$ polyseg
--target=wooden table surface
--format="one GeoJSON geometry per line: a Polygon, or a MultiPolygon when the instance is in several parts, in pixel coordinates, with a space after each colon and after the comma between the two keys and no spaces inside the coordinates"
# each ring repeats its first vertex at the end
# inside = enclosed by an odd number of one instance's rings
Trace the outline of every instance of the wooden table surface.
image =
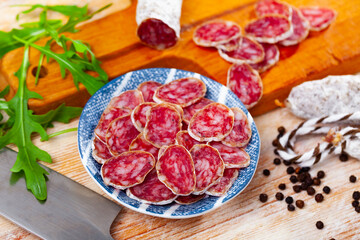
{"type": "MultiPolygon", "coordinates": [[[[148,216],[123,208],[111,227],[111,233],[114,239],[332,239],[359,239],[360,229],[360,214],[356,213],[351,205],[353,190],[360,190],[360,181],[349,183],[348,177],[353,174],[360,178],[360,163],[354,159],[344,162],[340,162],[337,157],[329,158],[312,169],[310,173],[315,174],[319,170],[325,170],[326,176],[320,187],[315,187],[317,192],[321,192],[322,186],[327,185],[331,187],[331,193],[325,196],[324,202],[318,203],[304,192],[294,195],[284,164],[277,167],[273,164],[274,155],[271,143],[277,134],[277,127],[282,125],[289,129],[297,125],[301,120],[295,117],[286,109],[278,109],[255,118],[255,122],[258,128],[261,138],[261,151],[258,168],[253,179],[247,188],[237,197],[223,206],[205,215],[191,219],[171,220],[148,216]],[[305,207],[292,212],[287,211],[285,202],[276,201],[274,195],[278,191],[277,187],[279,183],[287,183],[287,188],[283,193],[305,201],[305,207]],[[265,203],[261,203],[258,199],[260,193],[265,193],[269,195],[269,200],[265,203]],[[319,219],[325,223],[324,229],[320,230],[316,229],[315,224],[319,219]],[[271,171],[271,176],[265,177],[261,172],[266,168],[271,171]]],[[[104,196],[106,196],[86,172],[81,163],[77,148],[77,137],[75,132],[56,137],[47,142],[40,142],[38,137],[34,137],[36,145],[50,153],[54,163],[46,165],[104,196]]],[[[38,239],[37,237],[0,216],[0,239],[38,239]]],[[[66,125],[57,123],[54,128],[48,131],[53,132],[72,127],[77,127],[78,119],[66,125]]],[[[314,144],[314,139],[305,139],[296,146],[300,152],[314,144]]]]}

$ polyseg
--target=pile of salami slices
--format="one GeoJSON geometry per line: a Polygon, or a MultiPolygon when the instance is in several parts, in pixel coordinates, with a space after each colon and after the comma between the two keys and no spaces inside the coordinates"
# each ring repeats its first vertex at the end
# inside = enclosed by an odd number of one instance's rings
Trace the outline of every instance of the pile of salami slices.
{"type": "Polygon", "coordinates": [[[259,74],[267,70],[276,64],[279,60],[279,50],[276,44],[284,46],[289,46],[298,44],[306,38],[310,31],[320,31],[328,27],[335,18],[337,14],[333,10],[325,8],[315,7],[309,7],[297,8],[286,3],[275,0],[261,0],[256,3],[255,10],[257,18],[249,22],[244,29],[245,35],[242,35],[240,26],[231,21],[217,20],[206,22],[197,27],[194,32],[193,39],[197,45],[205,47],[216,47],[221,57],[227,61],[233,63],[228,72],[227,85],[240,99],[248,109],[252,107],[260,100],[263,90],[262,81],[259,74]]]}
{"type": "Polygon", "coordinates": [[[189,77],[175,80],[163,85],[153,81],[145,82],[139,85],[137,89],[124,92],[112,99],[103,113],[94,132],[92,156],[101,165],[101,175],[105,184],[125,191],[129,197],[147,203],[160,205],[167,204],[175,200],[178,204],[190,204],[203,198],[207,195],[220,196],[225,194],[230,188],[237,177],[241,168],[247,167],[250,163],[250,158],[244,149],[250,140],[252,133],[246,114],[239,108],[229,108],[224,105],[205,98],[206,86],[202,81],[196,78],[189,77]]]}

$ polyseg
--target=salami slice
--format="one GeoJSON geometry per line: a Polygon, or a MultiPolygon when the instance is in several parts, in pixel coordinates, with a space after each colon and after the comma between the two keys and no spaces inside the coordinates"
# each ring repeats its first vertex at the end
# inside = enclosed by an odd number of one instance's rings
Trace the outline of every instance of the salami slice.
{"type": "Polygon", "coordinates": [[[261,0],[256,3],[255,10],[257,16],[260,17],[271,14],[276,14],[284,16],[291,20],[292,12],[292,8],[286,3],[274,0],[261,0]]]}
{"type": "Polygon", "coordinates": [[[221,141],[225,137],[230,134],[234,124],[234,113],[226,106],[220,103],[213,103],[208,105],[204,108],[196,113],[192,118],[189,124],[188,131],[189,135],[195,139],[199,141],[221,141]]]}
{"type": "Polygon", "coordinates": [[[261,44],[264,50],[265,54],[264,60],[258,63],[253,64],[249,64],[252,68],[256,70],[260,73],[264,72],[273,66],[279,61],[280,53],[278,47],[274,44],[267,44],[263,43],[261,44]]]}
{"type": "Polygon", "coordinates": [[[301,13],[308,21],[310,25],[310,30],[313,31],[320,31],[326,28],[333,22],[336,17],[336,13],[334,10],[326,8],[314,7],[304,7],[299,9],[301,13]]]}
{"type": "Polygon", "coordinates": [[[240,35],[239,37],[231,40],[222,44],[215,46],[219,49],[226,51],[232,51],[238,48],[239,45],[241,45],[243,39],[240,35]]]}
{"type": "Polygon", "coordinates": [[[152,109],[150,108],[156,105],[156,103],[146,102],[139,105],[133,110],[131,114],[131,118],[132,122],[136,128],[139,132],[142,132],[146,124],[147,118],[146,114],[148,110],[152,109]]]}
{"type": "Polygon", "coordinates": [[[102,164],[104,163],[108,160],[113,157],[109,151],[105,143],[104,143],[99,139],[96,136],[93,141],[92,150],[92,155],[95,160],[100,164],[102,164]]]}
{"type": "Polygon", "coordinates": [[[286,17],[279,15],[267,15],[252,21],[246,25],[245,30],[246,34],[259,42],[265,43],[269,43],[273,44],[283,40],[287,38],[292,35],[293,29],[291,23],[286,17]]]}
{"type": "Polygon", "coordinates": [[[219,55],[228,62],[240,64],[243,63],[256,63],[261,61],[264,59],[265,53],[263,47],[257,42],[247,37],[241,37],[242,40],[240,45],[239,43],[237,48],[231,51],[227,51],[219,48],[219,55]]]}
{"type": "Polygon", "coordinates": [[[156,169],[158,174],[159,180],[165,184],[174,194],[181,195],[189,195],[194,191],[196,182],[196,178],[195,174],[194,163],[190,154],[183,146],[176,145],[172,145],[167,147],[159,158],[156,164],[156,169]]]}
{"type": "Polygon", "coordinates": [[[211,100],[206,98],[201,98],[199,101],[183,109],[184,113],[183,117],[183,121],[188,124],[195,113],[202,109],[206,106],[214,102],[214,101],[211,100]]]}
{"type": "Polygon", "coordinates": [[[217,149],[205,144],[199,144],[193,146],[190,151],[194,164],[195,168],[196,182],[196,186],[193,194],[198,195],[203,194],[207,189],[213,185],[223,176],[223,172],[225,167],[224,163],[217,149]]]}
{"type": "Polygon", "coordinates": [[[299,43],[305,39],[308,36],[310,27],[309,22],[303,17],[301,13],[298,9],[292,8],[292,17],[291,21],[293,28],[293,33],[289,37],[279,43],[282,45],[287,46],[295,45],[299,43]]]}
{"type": "Polygon", "coordinates": [[[227,86],[243,103],[248,110],[255,105],[260,99],[262,97],[263,89],[262,81],[257,71],[256,71],[246,64],[241,64],[235,65],[235,64],[230,67],[228,71],[227,82],[227,86]]]}
{"type": "Polygon", "coordinates": [[[140,104],[144,102],[144,100],[141,92],[137,90],[128,90],[115,97],[111,99],[110,103],[108,104],[108,108],[113,107],[122,108],[126,107],[127,108],[133,109],[140,104]]]}
{"type": "Polygon", "coordinates": [[[239,169],[231,168],[233,169],[225,169],[223,176],[218,183],[209,188],[206,192],[208,195],[217,196],[221,196],[225,194],[231,187],[237,178],[239,174],[239,169]]]}
{"type": "Polygon", "coordinates": [[[140,84],[137,88],[142,94],[145,102],[154,102],[153,97],[154,94],[157,88],[163,84],[153,81],[148,81],[140,84]]]}
{"type": "Polygon", "coordinates": [[[152,154],[156,160],[158,159],[158,155],[159,149],[154,146],[149,142],[146,140],[142,133],[140,133],[131,143],[129,147],[129,150],[132,151],[138,150],[148,152],[152,154]]]}
{"type": "Polygon", "coordinates": [[[102,141],[105,143],[106,141],[106,134],[110,123],[114,120],[120,117],[126,116],[131,114],[131,109],[129,108],[119,108],[111,107],[105,109],[99,121],[97,126],[94,131],[95,135],[102,141]]]}
{"type": "Polygon", "coordinates": [[[103,164],[101,168],[101,175],[105,184],[120,189],[125,189],[132,186],[139,184],[144,181],[144,179],[149,172],[154,168],[155,164],[155,158],[149,153],[142,151],[128,151],[130,152],[125,152],[116,157],[112,158],[103,164]]]}
{"type": "Polygon", "coordinates": [[[251,127],[247,118],[247,117],[243,111],[239,108],[235,107],[230,109],[234,112],[234,126],[230,134],[226,137],[224,139],[222,142],[224,144],[231,147],[242,147],[246,146],[249,142],[252,134],[251,127]]]}
{"type": "Polygon", "coordinates": [[[167,104],[158,104],[150,109],[147,113],[147,122],[143,132],[145,139],[155,146],[159,148],[163,146],[174,144],[176,139],[176,134],[180,131],[181,127],[181,117],[177,110],[173,107],[167,104]]]}
{"type": "Polygon", "coordinates": [[[115,156],[120,154],[123,152],[128,151],[130,145],[133,140],[137,137],[139,133],[132,123],[131,118],[129,115],[127,116],[118,118],[112,121],[109,125],[108,130],[106,136],[106,144],[111,154],[115,156]]]}
{"type": "Polygon", "coordinates": [[[141,41],[147,45],[156,49],[161,50],[174,46],[177,42],[180,36],[180,18],[181,14],[182,0],[164,0],[160,1],[138,0],[136,12],[136,21],[138,25],[137,35],[138,35],[141,41]]]}
{"type": "Polygon", "coordinates": [[[250,165],[250,157],[246,151],[244,149],[235,147],[230,147],[218,142],[212,142],[210,145],[218,150],[225,164],[226,169],[227,168],[244,168],[250,165]]]}
{"type": "Polygon", "coordinates": [[[126,192],[129,197],[137,200],[141,202],[150,204],[159,205],[163,205],[171,203],[177,196],[161,182],[158,178],[156,170],[152,170],[146,177],[143,182],[135,186],[128,188],[126,192]]]}
{"type": "Polygon", "coordinates": [[[178,196],[175,200],[176,203],[183,205],[187,205],[197,202],[206,197],[206,194],[197,195],[191,194],[187,196],[178,196]]]}
{"type": "Polygon", "coordinates": [[[164,102],[179,105],[182,107],[188,106],[196,102],[201,99],[205,95],[206,91],[206,86],[201,80],[196,78],[189,77],[175,80],[160,87],[156,90],[153,98],[155,102],[160,103],[164,102]]]}
{"type": "Polygon", "coordinates": [[[191,137],[188,133],[188,131],[181,131],[177,133],[176,138],[176,143],[179,145],[183,146],[188,150],[190,150],[194,145],[199,144],[200,144],[200,142],[191,137]]]}
{"type": "Polygon", "coordinates": [[[197,45],[207,47],[215,47],[219,45],[227,42],[240,36],[241,34],[241,30],[240,26],[235,23],[231,21],[217,20],[206,22],[196,28],[193,35],[193,40],[197,45]]]}

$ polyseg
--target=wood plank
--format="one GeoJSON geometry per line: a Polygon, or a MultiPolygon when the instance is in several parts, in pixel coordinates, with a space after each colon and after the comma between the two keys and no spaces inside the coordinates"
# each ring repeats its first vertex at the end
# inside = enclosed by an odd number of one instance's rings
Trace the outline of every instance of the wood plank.
{"type": "MultiPolygon", "coordinates": [[[[215,0],[195,0],[191,1],[184,1],[183,12],[181,20],[182,27],[181,40],[174,48],[163,51],[153,50],[141,44],[136,37],[135,8],[135,3],[129,8],[123,11],[112,14],[107,17],[82,26],[80,32],[71,36],[89,42],[102,62],[104,68],[112,79],[129,71],[149,67],[173,67],[198,72],[212,78],[225,85],[227,72],[230,64],[220,58],[216,50],[196,46],[191,39],[194,27],[206,20],[217,18],[232,20],[243,26],[251,19],[255,17],[254,10],[254,1],[250,0],[235,1],[231,0],[225,0],[220,4],[215,0]]],[[[275,99],[284,100],[292,87],[304,81],[320,78],[330,74],[348,74],[360,71],[360,35],[357,26],[360,21],[360,4],[355,4],[351,1],[323,0],[319,1],[311,0],[295,0],[290,2],[296,6],[311,5],[326,6],[334,9],[339,13],[336,21],[326,30],[319,33],[314,33],[300,45],[281,49],[281,61],[273,68],[262,75],[264,86],[264,95],[258,105],[251,110],[253,115],[258,115],[276,107],[274,103],[275,99]]],[[[64,102],[72,106],[83,106],[89,96],[82,86],[78,92],[72,82],[71,76],[61,80],[58,65],[54,62],[44,65],[49,69],[49,74],[41,80],[38,86],[34,86],[34,78],[30,73],[28,81],[29,88],[41,94],[45,100],[30,100],[30,106],[39,114],[64,102]],[[56,92],[49,91],[49,87],[54,85],[58,86],[56,92]]],[[[13,95],[17,86],[17,80],[12,74],[19,66],[22,50],[18,49],[6,55],[0,66],[0,70],[3,76],[3,80],[0,79],[0,88],[9,83],[12,89],[9,98],[13,95]]],[[[31,51],[31,69],[37,66],[38,52],[31,51]]]]}
{"type": "MultiPolygon", "coordinates": [[[[261,150],[258,168],[253,179],[247,188],[237,197],[228,203],[212,212],[196,218],[176,220],[153,217],[138,213],[128,209],[123,209],[111,227],[111,233],[114,239],[249,239],[329,239],[333,237],[337,239],[355,239],[360,233],[360,219],[351,205],[353,191],[360,190],[360,181],[358,180],[355,184],[349,183],[348,177],[353,174],[360,178],[360,162],[352,158],[347,162],[340,162],[337,157],[329,158],[312,169],[311,174],[315,175],[318,170],[323,170],[327,173],[320,187],[314,187],[318,193],[326,185],[331,186],[331,194],[325,195],[324,203],[318,203],[304,192],[294,195],[286,170],[286,166],[282,165],[277,167],[272,163],[275,156],[271,143],[277,134],[277,128],[282,125],[289,129],[297,125],[301,120],[295,117],[285,109],[279,109],[254,118],[261,136],[261,150]],[[291,195],[296,199],[301,199],[305,201],[305,209],[297,209],[293,212],[288,212],[284,201],[276,201],[274,196],[280,183],[287,183],[287,189],[283,192],[286,196],[291,195]],[[263,204],[258,199],[260,193],[268,193],[269,201],[263,204]],[[315,228],[315,224],[318,220],[324,221],[325,227],[322,231],[315,228]],[[272,172],[268,178],[262,174],[263,169],[268,169],[272,172]]],[[[74,132],[50,139],[48,142],[40,142],[38,136],[35,140],[36,145],[50,153],[54,162],[46,165],[80,183],[104,196],[104,192],[99,188],[86,172],[82,165],[77,151],[76,134],[74,132]]],[[[21,235],[28,236],[26,231],[0,218],[0,237],[6,238],[12,234],[16,236],[21,235]]],[[[75,120],[68,125],[58,124],[50,131],[56,131],[77,126],[79,121],[75,120]]],[[[299,151],[314,145],[313,141],[296,144],[299,151]]],[[[32,234],[31,237],[24,239],[36,239],[32,234]]]]}

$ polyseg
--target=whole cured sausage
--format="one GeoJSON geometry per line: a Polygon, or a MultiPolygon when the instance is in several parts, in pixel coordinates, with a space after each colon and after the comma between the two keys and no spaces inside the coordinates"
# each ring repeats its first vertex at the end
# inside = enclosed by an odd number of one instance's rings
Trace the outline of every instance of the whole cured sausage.
{"type": "Polygon", "coordinates": [[[182,0],[166,0],[156,1],[142,0],[138,0],[136,12],[136,21],[138,25],[137,35],[143,43],[147,45],[156,49],[161,50],[174,46],[177,42],[180,37],[180,20],[182,4],[182,0]]]}

